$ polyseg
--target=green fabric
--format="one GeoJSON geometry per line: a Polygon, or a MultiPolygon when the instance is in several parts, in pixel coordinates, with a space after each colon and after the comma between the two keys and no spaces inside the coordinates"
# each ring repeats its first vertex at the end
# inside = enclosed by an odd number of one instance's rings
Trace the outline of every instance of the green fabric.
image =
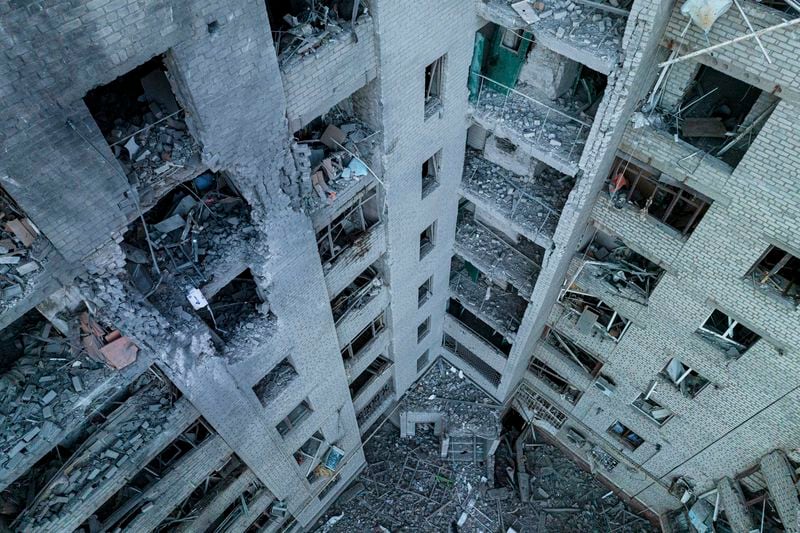
{"type": "Polygon", "coordinates": [[[515,88],[518,76],[525,61],[532,37],[531,33],[523,31],[518,50],[514,51],[502,45],[502,41],[505,29],[497,26],[486,54],[486,63],[484,71],[485,76],[499,83],[489,85],[492,89],[502,94],[507,94],[507,88],[515,88]]]}
{"type": "Polygon", "coordinates": [[[482,33],[478,32],[475,37],[473,56],[470,68],[470,72],[468,82],[468,87],[471,101],[477,100],[480,84],[480,79],[479,75],[483,61],[486,39],[482,33]]]}

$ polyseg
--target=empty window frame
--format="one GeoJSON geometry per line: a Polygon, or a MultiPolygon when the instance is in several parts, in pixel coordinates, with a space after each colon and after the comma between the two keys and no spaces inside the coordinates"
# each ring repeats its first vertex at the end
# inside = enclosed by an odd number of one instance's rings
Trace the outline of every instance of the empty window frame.
{"type": "Polygon", "coordinates": [[[641,437],[617,420],[606,431],[631,450],[636,450],[639,446],[645,442],[641,437]]]}
{"type": "Polygon", "coordinates": [[[477,316],[464,307],[457,299],[449,298],[446,312],[459,322],[459,323],[485,342],[495,348],[503,357],[507,357],[510,353],[512,345],[508,341],[504,335],[497,331],[477,316]]]}
{"type": "Polygon", "coordinates": [[[612,199],[617,207],[622,207],[625,202],[630,203],[653,217],[684,235],[690,234],[696,227],[710,206],[710,201],[688,187],[676,181],[667,184],[667,177],[647,170],[642,166],[618,157],[612,175],[612,199]]]}
{"type": "Polygon", "coordinates": [[[552,329],[548,328],[544,333],[543,338],[545,342],[556,349],[579,367],[591,377],[596,377],[600,372],[603,366],[603,362],[599,359],[580,347],[565,336],[552,329]]]}
{"type": "Polygon", "coordinates": [[[631,289],[641,296],[648,299],[664,274],[664,269],[655,263],[626,246],[621,240],[598,230],[594,237],[584,251],[586,257],[593,260],[585,263],[585,268],[591,269],[593,275],[602,279],[619,291],[623,289],[631,289]]]}
{"type": "Polygon", "coordinates": [[[583,325],[591,324],[605,335],[616,342],[620,341],[631,322],[597,297],[571,290],[566,290],[562,296],[561,301],[571,313],[578,315],[578,329],[583,330],[583,325]]]}
{"type": "Polygon", "coordinates": [[[286,357],[252,387],[253,391],[259,400],[262,406],[266,407],[285,390],[298,374],[293,366],[286,357]]]}
{"type": "Polygon", "coordinates": [[[443,334],[443,346],[449,351],[464,361],[486,379],[491,385],[495,387],[499,386],[501,379],[501,374],[475,354],[461,344],[448,334],[443,334]]]}
{"type": "Polygon", "coordinates": [[[379,214],[376,189],[372,188],[356,198],[350,206],[330,223],[319,231],[316,235],[320,257],[323,263],[332,262],[343,252],[347,250],[352,244],[380,221],[379,214]]]}
{"type": "Polygon", "coordinates": [[[416,365],[417,371],[418,373],[424,369],[428,362],[429,358],[430,350],[426,350],[423,354],[417,358],[416,365]]]}
{"type": "Polygon", "coordinates": [[[650,396],[650,393],[646,394],[642,393],[632,404],[633,406],[654,422],[660,426],[664,424],[670,419],[672,418],[673,414],[669,409],[663,407],[650,396]]]}
{"type": "Polygon", "coordinates": [[[419,259],[421,260],[432,250],[434,246],[435,233],[436,221],[420,233],[419,248],[419,259]]]}
{"type": "Polygon", "coordinates": [[[285,436],[293,429],[310,416],[312,410],[307,400],[304,400],[296,407],[280,422],[276,426],[277,431],[283,436],[285,436]]]}
{"type": "Polygon", "coordinates": [[[351,398],[354,399],[366,388],[391,365],[390,361],[382,356],[378,356],[360,375],[353,380],[349,387],[351,398]]]}
{"type": "Polygon", "coordinates": [[[572,385],[562,376],[544,362],[537,358],[532,358],[529,364],[528,369],[570,404],[576,405],[582,395],[582,391],[572,385]]]}
{"type": "Polygon", "coordinates": [[[371,342],[375,338],[385,329],[385,323],[384,314],[382,313],[359,333],[349,344],[345,346],[341,352],[342,357],[345,361],[358,357],[362,352],[371,342]]]}
{"type": "Polygon", "coordinates": [[[325,439],[321,431],[316,431],[294,454],[294,458],[299,466],[306,466],[304,475],[309,475],[324,453],[325,449],[325,439]]]}
{"type": "Polygon", "coordinates": [[[661,375],[668,379],[683,395],[689,398],[693,398],[710,383],[709,381],[692,368],[677,358],[672,358],[667,364],[661,372],[661,375]]]}
{"type": "Polygon", "coordinates": [[[727,355],[734,357],[738,357],[745,353],[751,346],[760,339],[760,336],[718,309],[714,309],[710,315],[698,330],[700,335],[708,339],[725,351],[727,355]]]}
{"type": "Polygon", "coordinates": [[[770,246],[760,259],[751,269],[748,274],[757,285],[786,299],[796,305],[800,302],[800,259],[776,246],[770,246]]]}
{"type": "Polygon", "coordinates": [[[501,41],[501,45],[506,48],[510,50],[515,52],[519,50],[522,41],[522,37],[519,31],[514,29],[507,28],[503,28],[503,33],[501,41]]]}
{"type": "Polygon", "coordinates": [[[418,308],[422,307],[430,298],[432,295],[432,285],[433,277],[429,277],[423,284],[418,287],[418,308]]]}
{"type": "Polygon", "coordinates": [[[444,68],[446,56],[442,56],[429,65],[425,69],[425,96],[424,100],[425,118],[428,118],[441,108],[442,104],[442,95],[444,68]]]}
{"type": "Polygon", "coordinates": [[[417,343],[421,342],[427,335],[430,331],[431,319],[429,315],[423,322],[418,325],[417,332],[417,343]]]}
{"type": "Polygon", "coordinates": [[[422,164],[421,175],[421,196],[423,199],[438,186],[441,160],[441,149],[422,164]]]}

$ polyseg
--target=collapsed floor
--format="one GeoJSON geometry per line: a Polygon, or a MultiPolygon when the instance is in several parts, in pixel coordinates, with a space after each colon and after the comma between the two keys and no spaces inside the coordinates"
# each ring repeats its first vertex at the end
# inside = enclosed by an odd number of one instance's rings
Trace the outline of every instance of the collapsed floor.
{"type": "MultiPolygon", "coordinates": [[[[476,532],[515,531],[519,532],[592,531],[643,532],[655,531],[651,524],[624,503],[597,479],[548,442],[532,440],[528,431],[524,444],[520,443],[530,481],[528,502],[523,502],[517,489],[514,446],[520,433],[521,420],[513,415],[506,417],[497,451],[485,461],[467,461],[451,453],[443,460],[441,436],[434,435],[434,426],[418,425],[414,437],[402,439],[398,428],[391,423],[382,424],[368,439],[365,446],[367,468],[339,497],[320,520],[314,530],[329,533],[405,531],[424,532],[476,532]]],[[[437,402],[450,405],[444,410],[447,417],[452,413],[455,430],[474,427],[486,431],[496,425],[495,410],[488,396],[440,359],[401,402],[400,408],[435,410],[437,402]],[[417,400],[430,398],[432,402],[419,404],[417,400]],[[477,391],[483,399],[470,393],[477,391]]]]}

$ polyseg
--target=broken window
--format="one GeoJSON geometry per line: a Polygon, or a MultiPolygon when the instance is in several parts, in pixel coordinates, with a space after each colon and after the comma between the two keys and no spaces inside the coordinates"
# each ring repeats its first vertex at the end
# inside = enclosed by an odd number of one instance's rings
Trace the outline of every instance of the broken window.
{"type": "Polygon", "coordinates": [[[199,155],[200,147],[187,130],[184,111],[177,102],[167,75],[162,56],[157,56],[109,83],[89,91],[84,98],[85,103],[122,167],[139,192],[141,204],[147,208],[172,187],[194,177],[202,168],[199,155]]]}
{"type": "Polygon", "coordinates": [[[384,314],[383,312],[366,327],[347,345],[342,349],[341,354],[344,361],[348,361],[359,357],[365,349],[385,328],[385,323],[384,314]]]}
{"type": "Polygon", "coordinates": [[[419,242],[419,259],[421,260],[434,248],[435,230],[436,222],[435,222],[429,226],[421,232],[419,242]]]}
{"type": "Polygon", "coordinates": [[[34,273],[40,270],[42,264],[36,258],[44,255],[46,244],[44,238],[40,238],[40,232],[12,198],[0,187],[0,297],[0,309],[6,308],[19,299],[26,293],[30,292],[33,286],[34,273]]]}
{"type": "Polygon", "coordinates": [[[367,8],[365,2],[342,0],[324,0],[320,1],[302,0],[265,0],[270,26],[277,55],[281,66],[293,58],[299,58],[316,52],[320,47],[329,42],[338,40],[343,32],[354,31],[354,26],[362,15],[366,14],[367,8]]]}
{"type": "Polygon", "coordinates": [[[307,400],[303,400],[300,404],[293,409],[283,420],[276,425],[277,430],[281,436],[285,436],[311,415],[312,410],[307,400]]]}
{"type": "Polygon", "coordinates": [[[417,332],[417,343],[421,342],[430,331],[431,320],[429,315],[423,322],[418,325],[417,332]]]}
{"type": "MultiPolygon", "coordinates": [[[[255,482],[246,486],[242,492],[222,511],[207,531],[220,532],[228,530],[230,526],[244,514],[249,512],[250,506],[260,497],[264,494],[267,489],[259,482],[255,482]]],[[[270,517],[268,510],[255,519],[254,523],[258,523],[259,521],[270,522],[270,517]]],[[[251,533],[249,528],[246,532],[251,533]]],[[[277,501],[274,505],[279,505],[277,501]]]]}
{"type": "Polygon", "coordinates": [[[342,214],[338,216],[329,224],[318,232],[316,236],[320,257],[323,263],[333,264],[340,255],[351,247],[360,242],[363,235],[380,221],[377,198],[377,192],[374,187],[357,196],[342,214]]]}
{"type": "Polygon", "coordinates": [[[650,296],[663,275],[664,269],[625,245],[620,239],[616,239],[598,230],[592,240],[583,251],[584,256],[589,260],[584,263],[581,268],[594,277],[602,279],[620,292],[625,289],[632,289],[634,293],[645,300],[640,303],[646,303],[646,299],[650,296]]]}
{"type": "Polygon", "coordinates": [[[571,361],[576,364],[585,372],[592,377],[596,377],[599,373],[603,366],[603,362],[599,359],[580,347],[565,336],[553,329],[547,328],[543,336],[545,342],[556,349],[564,355],[571,361]]]}
{"type": "Polygon", "coordinates": [[[325,439],[321,431],[316,431],[294,454],[294,458],[299,466],[305,466],[305,471],[304,475],[309,475],[317,465],[327,448],[325,439]]]}
{"type": "Polygon", "coordinates": [[[422,179],[421,196],[423,199],[438,186],[441,161],[441,149],[422,164],[421,181],[422,179]]]}
{"type": "Polygon", "coordinates": [[[671,123],[678,123],[680,136],[694,146],[721,159],[733,167],[737,166],[774,108],[777,100],[770,105],[759,106],[752,115],[751,111],[762,95],[762,91],[745,82],[703,65],[699,69],[682,102],[671,123]]]}
{"type": "Polygon", "coordinates": [[[688,235],[692,233],[710,206],[711,200],[669,176],[646,170],[644,164],[636,164],[629,160],[617,158],[610,180],[609,192],[616,207],[622,208],[626,202],[632,204],[643,212],[683,234],[688,235]]]}
{"type": "Polygon", "coordinates": [[[596,114],[603,96],[607,83],[607,76],[599,72],[595,71],[584,65],[580,65],[580,70],[572,88],[572,100],[571,104],[575,107],[577,112],[593,118],[596,114]]]}
{"type": "MultiPolygon", "coordinates": [[[[265,303],[260,294],[250,269],[246,269],[213,296],[207,299],[208,304],[197,310],[198,316],[225,342],[230,341],[240,326],[263,312],[265,307],[265,303]]],[[[266,316],[271,316],[267,309],[266,316]]]]}
{"type": "Polygon", "coordinates": [[[531,358],[528,369],[570,404],[576,405],[582,395],[582,391],[571,384],[562,376],[544,362],[537,358],[531,358]]]}
{"type": "Polygon", "coordinates": [[[469,330],[478,337],[496,349],[505,357],[509,356],[512,345],[504,335],[497,331],[466,308],[454,298],[449,298],[447,308],[447,313],[454,318],[464,327],[469,330]]]}
{"type": "Polygon", "coordinates": [[[760,4],[785,13],[792,14],[796,14],[800,9],[796,1],[792,0],[754,0],[760,4]]]}
{"type": "Polygon", "coordinates": [[[503,33],[501,41],[502,46],[514,52],[518,51],[522,40],[520,33],[517,30],[508,28],[502,28],[503,33]]]}
{"type": "Polygon", "coordinates": [[[391,365],[390,361],[382,356],[378,356],[349,386],[351,398],[354,399],[391,365]]]}
{"type": "Polygon", "coordinates": [[[577,319],[576,327],[579,332],[587,335],[592,334],[593,328],[598,329],[606,336],[617,342],[621,339],[630,324],[629,320],[621,315],[597,297],[567,289],[562,295],[560,300],[565,306],[568,312],[577,319]]]}
{"type": "Polygon", "coordinates": [[[392,380],[389,380],[374,397],[370,400],[368,404],[357,413],[356,419],[359,426],[363,426],[372,416],[383,408],[387,407],[394,394],[394,389],[392,380]]]}
{"type": "Polygon", "coordinates": [[[776,246],[770,246],[764,254],[748,273],[756,285],[766,290],[779,295],[797,305],[800,301],[800,259],[776,246]]]}
{"type": "MultiPolygon", "coordinates": [[[[206,284],[213,273],[213,264],[225,249],[231,246],[231,233],[235,231],[237,240],[243,244],[257,233],[250,223],[250,209],[233,184],[224,174],[203,173],[195,178],[174,188],[164,196],[144,216],[144,225],[139,218],[131,224],[121,246],[125,254],[126,266],[134,286],[150,298],[161,300],[171,298],[175,287],[189,286],[198,288],[206,284]],[[170,283],[162,283],[168,276],[173,278],[170,283]]],[[[184,304],[185,294],[180,294],[180,301],[184,304]]]]}
{"type": "Polygon", "coordinates": [[[424,283],[418,287],[418,308],[421,308],[423,304],[427,302],[432,295],[432,284],[433,278],[431,275],[424,283]]]}
{"type": "Polygon", "coordinates": [[[495,387],[499,386],[501,379],[501,374],[482,359],[460,343],[453,337],[445,333],[443,336],[443,347],[465,362],[473,368],[491,384],[495,387]]]}
{"type": "Polygon", "coordinates": [[[526,417],[530,419],[535,418],[542,420],[550,424],[557,429],[560,429],[567,420],[567,416],[551,403],[551,401],[538,393],[524,381],[520,385],[515,398],[517,405],[521,406],[526,417]]]}
{"type": "Polygon", "coordinates": [[[648,417],[659,425],[665,424],[674,414],[668,409],[662,406],[651,397],[652,391],[651,387],[651,391],[646,394],[640,394],[632,405],[648,417]]]}
{"type": "Polygon", "coordinates": [[[417,371],[418,373],[422,371],[428,363],[429,359],[430,349],[424,351],[423,354],[417,358],[416,365],[417,371]]]}
{"type": "Polygon", "coordinates": [[[698,330],[699,334],[723,350],[727,356],[734,358],[738,358],[748,349],[760,339],[760,336],[718,309],[714,309],[710,315],[698,330]]]}
{"type": "Polygon", "coordinates": [[[442,105],[442,93],[444,70],[446,56],[442,56],[429,65],[425,69],[425,100],[424,98],[425,120],[441,109],[442,105]]]}
{"type": "Polygon", "coordinates": [[[631,450],[637,449],[645,441],[640,436],[618,421],[615,421],[607,430],[609,434],[610,434],[631,450]]]}
{"type": "Polygon", "coordinates": [[[337,325],[350,310],[357,310],[363,308],[375,297],[381,292],[383,286],[383,282],[375,267],[370,266],[363,272],[330,302],[334,321],[337,325]]]}
{"type": "Polygon", "coordinates": [[[285,358],[271,370],[252,387],[253,391],[259,400],[263,407],[266,407],[284,391],[298,375],[298,374],[288,358],[285,358]]]}
{"type": "Polygon", "coordinates": [[[302,171],[310,173],[310,181],[316,195],[314,206],[332,205],[339,194],[356,186],[362,178],[368,177],[378,157],[380,138],[376,132],[360,119],[356,117],[356,107],[353,102],[355,94],[338,104],[328,112],[317,118],[294,134],[295,142],[292,146],[292,152],[302,171]]]}
{"type": "Polygon", "coordinates": [[[677,358],[672,358],[661,372],[661,375],[668,379],[683,395],[689,398],[693,398],[710,383],[708,380],[702,376],[695,370],[677,358]]]}

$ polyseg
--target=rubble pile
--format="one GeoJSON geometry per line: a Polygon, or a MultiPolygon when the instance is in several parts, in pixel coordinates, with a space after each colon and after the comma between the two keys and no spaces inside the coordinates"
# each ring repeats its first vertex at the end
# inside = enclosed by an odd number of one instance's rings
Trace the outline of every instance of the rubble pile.
{"type": "Polygon", "coordinates": [[[293,149],[296,159],[306,182],[310,181],[314,194],[308,199],[310,211],[333,203],[339,194],[370,174],[369,170],[375,162],[380,139],[376,133],[359,121],[342,113],[336,108],[319,120],[321,127],[316,127],[314,122],[299,134],[293,149]]]}
{"type": "Polygon", "coordinates": [[[233,339],[241,329],[245,329],[254,334],[258,324],[253,320],[262,316],[265,322],[269,322],[274,318],[269,311],[269,305],[258,296],[254,280],[242,277],[235,279],[216,294],[208,306],[198,310],[199,314],[208,325],[218,333],[223,342],[233,339]]]}
{"type": "MultiPolygon", "coordinates": [[[[225,185],[223,180],[209,173],[205,173],[193,180],[193,188],[176,189],[171,203],[160,220],[153,220],[156,216],[152,210],[148,215],[148,228],[150,243],[153,247],[161,275],[153,268],[152,259],[148,249],[148,236],[139,222],[127,236],[122,246],[134,285],[146,295],[153,290],[170,286],[182,289],[202,286],[210,280],[206,272],[213,272],[211,264],[224,262],[230,255],[240,254],[247,243],[256,239],[258,233],[250,219],[250,209],[244,200],[225,185]]],[[[162,290],[153,295],[158,299],[165,297],[162,290]]],[[[181,304],[185,302],[185,293],[181,293],[181,304]]]]}
{"type": "MultiPolygon", "coordinates": [[[[298,14],[285,14],[282,19],[283,24],[278,31],[273,31],[276,50],[281,66],[287,63],[290,59],[315,53],[318,48],[327,43],[341,38],[350,39],[349,35],[341,35],[346,31],[351,29],[352,3],[342,0],[323,0],[312,2],[305,2],[306,6],[298,14]]],[[[367,8],[361,3],[357,16],[367,15],[367,8]]]]}
{"type": "Polygon", "coordinates": [[[462,186],[470,192],[488,202],[499,212],[521,226],[534,235],[542,232],[549,236],[553,235],[559,216],[558,212],[565,204],[575,180],[546,167],[532,178],[524,179],[505,169],[481,157],[476,150],[468,150],[465,160],[462,186]]]}
{"type": "Polygon", "coordinates": [[[513,338],[513,333],[517,331],[527,307],[527,303],[524,299],[517,295],[502,289],[493,283],[488,283],[482,275],[475,282],[464,268],[462,261],[455,257],[451,268],[450,289],[460,303],[480,317],[491,321],[494,327],[504,332],[505,336],[513,338]]]}
{"type": "Polygon", "coordinates": [[[112,370],[80,349],[80,345],[55,332],[49,322],[44,321],[18,336],[17,342],[22,345],[23,354],[10,369],[0,377],[0,423],[4,430],[0,436],[0,463],[3,471],[10,472],[41,444],[52,445],[53,439],[63,428],[64,419],[77,416],[90,407],[85,397],[112,374],[112,370]]]}
{"type": "Polygon", "coordinates": [[[508,280],[525,298],[529,298],[540,269],[541,254],[537,255],[536,261],[530,259],[507,243],[482,224],[470,218],[462,221],[457,225],[455,244],[456,250],[468,260],[476,264],[481,270],[486,269],[492,277],[508,280]]]}
{"type": "Polygon", "coordinates": [[[475,104],[475,112],[500,126],[504,125],[515,131],[540,150],[573,165],[579,159],[591,128],[556,111],[552,105],[547,105],[523,94],[526,85],[521,84],[514,90],[504,94],[505,89],[493,90],[492,82],[488,81],[483,84],[478,100],[475,104]]]}
{"type": "Polygon", "coordinates": [[[47,529],[47,524],[67,509],[82,502],[121,468],[125,468],[134,455],[162,432],[167,423],[174,397],[162,382],[151,374],[145,374],[137,383],[141,388],[110,416],[107,422],[90,437],[39,494],[21,517],[17,526],[18,531],[28,530],[34,524],[47,529]]]}
{"type": "Polygon", "coordinates": [[[46,260],[45,256],[48,244],[33,224],[5,194],[0,191],[0,312],[5,311],[17,301],[34,290],[36,273],[42,269],[46,260]]]}
{"type": "MultiPolygon", "coordinates": [[[[143,94],[134,103],[126,99],[125,113],[118,113],[113,120],[113,127],[106,135],[106,139],[131,182],[136,186],[141,198],[142,204],[146,206],[176,184],[188,178],[187,173],[198,166],[200,147],[188,131],[183,115],[183,111],[172,111],[163,104],[150,100],[143,94]]],[[[120,104],[114,92],[104,93],[100,106],[105,109],[117,109],[120,104]]]]}

